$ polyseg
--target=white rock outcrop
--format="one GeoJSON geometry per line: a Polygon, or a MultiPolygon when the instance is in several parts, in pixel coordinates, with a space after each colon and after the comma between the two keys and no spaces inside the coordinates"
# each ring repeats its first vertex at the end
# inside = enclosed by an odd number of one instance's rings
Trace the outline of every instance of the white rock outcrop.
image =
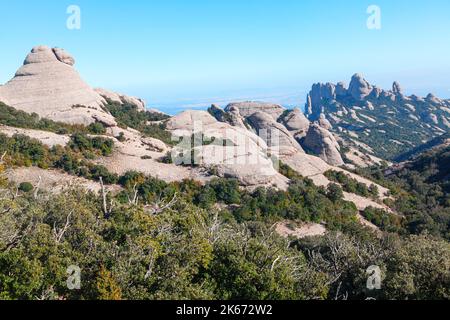
{"type": "Polygon", "coordinates": [[[135,97],[133,97],[118,93],[114,92],[101,88],[95,88],[94,90],[101,96],[106,99],[116,103],[118,103],[122,105],[126,103],[127,104],[135,105],[138,109],[140,111],[146,111],[146,102],[142,99],[135,97]]]}
{"type": "Polygon", "coordinates": [[[310,127],[308,132],[306,136],[303,140],[303,145],[304,147],[318,155],[318,156],[329,164],[335,166],[340,166],[344,164],[344,162],[341,156],[339,151],[340,147],[338,143],[332,134],[327,130],[317,124],[310,125],[310,127]]]}
{"type": "Polygon", "coordinates": [[[286,113],[280,118],[281,122],[293,135],[297,139],[302,137],[306,134],[308,130],[310,125],[310,121],[306,117],[300,109],[296,108],[286,113]]]}
{"type": "Polygon", "coordinates": [[[233,108],[239,111],[239,113],[244,119],[250,116],[254,113],[260,111],[269,114],[274,120],[278,120],[278,119],[283,113],[286,109],[280,105],[268,103],[260,102],[246,101],[248,102],[242,102],[232,103],[228,105],[225,109],[226,112],[230,112],[233,108]]]}
{"type": "Polygon", "coordinates": [[[75,60],[71,55],[62,49],[43,46],[38,46],[33,48],[31,52],[26,58],[23,65],[9,82],[0,87],[0,100],[13,107],[29,113],[35,113],[42,117],[73,124],[82,124],[87,125],[99,120],[112,125],[116,123],[113,117],[102,109],[105,100],[87,84],[81,78],[73,67],[75,60]]]}

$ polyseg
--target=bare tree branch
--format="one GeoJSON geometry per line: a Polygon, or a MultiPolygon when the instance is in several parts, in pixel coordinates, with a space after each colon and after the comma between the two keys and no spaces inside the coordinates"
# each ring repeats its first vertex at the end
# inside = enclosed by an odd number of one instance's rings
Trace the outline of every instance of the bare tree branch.
{"type": "Polygon", "coordinates": [[[177,197],[177,193],[175,193],[172,199],[167,203],[166,203],[163,201],[159,200],[154,204],[146,207],[150,212],[152,214],[159,214],[164,211],[164,210],[169,209],[174,206],[177,202],[178,201],[177,197]]]}
{"type": "Polygon", "coordinates": [[[42,178],[43,177],[39,176],[39,180],[35,188],[34,193],[34,199],[37,199],[38,195],[38,194],[42,180],[42,178]]]}
{"type": "Polygon", "coordinates": [[[68,229],[70,225],[70,218],[73,213],[73,211],[72,211],[67,215],[66,220],[66,222],[63,228],[59,229],[56,226],[56,222],[54,225],[53,230],[53,234],[56,242],[59,243],[60,243],[62,238],[68,229]]]}
{"type": "Polygon", "coordinates": [[[100,180],[102,197],[103,201],[103,210],[104,216],[105,218],[109,218],[112,212],[114,206],[114,202],[113,199],[111,199],[109,208],[108,209],[107,200],[107,195],[110,193],[106,189],[103,182],[103,178],[101,177],[98,179],[100,180]]]}

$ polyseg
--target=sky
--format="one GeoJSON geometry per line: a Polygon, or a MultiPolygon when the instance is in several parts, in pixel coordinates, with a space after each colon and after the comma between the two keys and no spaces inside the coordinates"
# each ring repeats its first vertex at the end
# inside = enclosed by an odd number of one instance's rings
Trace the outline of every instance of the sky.
{"type": "Polygon", "coordinates": [[[394,79],[400,82],[407,93],[425,94],[433,92],[444,98],[450,97],[450,0],[341,0],[130,0],[126,1],[110,0],[0,0],[0,83],[7,82],[21,65],[26,55],[33,46],[41,44],[64,48],[75,57],[77,70],[91,86],[106,88],[142,97],[153,107],[178,108],[207,105],[213,103],[225,104],[233,100],[244,99],[264,100],[292,105],[301,104],[313,83],[347,81],[357,72],[364,74],[369,82],[389,89],[394,79]],[[81,29],[67,29],[67,7],[77,5],[81,11],[81,29]],[[367,8],[371,5],[379,6],[381,14],[381,29],[369,29],[367,8]]]}

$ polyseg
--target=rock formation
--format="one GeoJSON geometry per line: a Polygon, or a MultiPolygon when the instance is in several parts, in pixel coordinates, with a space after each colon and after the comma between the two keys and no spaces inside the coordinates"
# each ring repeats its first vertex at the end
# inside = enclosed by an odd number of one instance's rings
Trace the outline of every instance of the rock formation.
{"type": "Polygon", "coordinates": [[[97,88],[95,89],[94,89],[99,95],[106,99],[116,103],[122,104],[122,105],[126,103],[127,104],[134,105],[137,107],[138,111],[146,111],[146,102],[140,98],[128,96],[123,94],[116,93],[102,88],[97,88]]]}
{"type": "Polygon", "coordinates": [[[370,84],[361,74],[354,74],[347,90],[344,83],[333,84],[327,83],[318,83],[314,84],[307,96],[305,108],[307,117],[311,122],[316,122],[323,128],[334,132],[346,146],[364,150],[370,155],[387,160],[394,160],[396,156],[400,155],[408,151],[408,149],[416,146],[424,140],[430,140],[442,133],[448,131],[450,123],[450,100],[440,99],[432,94],[424,98],[413,95],[409,96],[405,95],[400,84],[396,80],[389,91],[370,84]]]}
{"type": "Polygon", "coordinates": [[[403,93],[402,94],[402,89],[400,85],[396,80],[393,84],[392,91],[395,95],[402,95],[403,93]]]}
{"type": "Polygon", "coordinates": [[[327,130],[323,128],[318,124],[314,124],[310,126],[307,134],[303,140],[302,144],[307,150],[312,152],[317,155],[329,164],[335,166],[339,166],[345,164],[341,156],[339,151],[340,147],[333,135],[327,130]]]}
{"type": "Polygon", "coordinates": [[[245,102],[232,103],[225,108],[226,113],[234,108],[238,110],[241,117],[246,118],[256,112],[259,111],[265,112],[265,113],[270,115],[274,120],[278,120],[278,119],[283,113],[286,109],[279,105],[275,104],[266,103],[260,102],[254,102],[249,101],[245,102]]]}
{"type": "Polygon", "coordinates": [[[256,131],[260,136],[263,136],[269,145],[269,149],[273,149],[275,154],[284,154],[282,155],[291,154],[297,152],[300,150],[303,151],[297,141],[293,137],[287,129],[281,124],[277,122],[268,114],[262,111],[258,111],[249,116],[247,119],[249,123],[256,131]]]}
{"type": "Polygon", "coordinates": [[[287,112],[283,115],[279,119],[282,124],[290,131],[294,138],[299,139],[305,136],[308,130],[310,125],[310,121],[306,117],[301,111],[300,109],[296,108],[287,112]]]}
{"type": "MultiPolygon", "coordinates": [[[[286,179],[277,172],[274,167],[271,159],[267,152],[267,146],[265,141],[249,130],[238,127],[233,127],[227,123],[218,121],[206,111],[193,111],[189,110],[171,118],[167,124],[167,128],[171,131],[174,136],[183,137],[190,137],[194,134],[201,133],[205,139],[221,142],[202,145],[191,145],[190,139],[176,147],[173,152],[177,155],[177,150],[181,150],[188,148],[195,148],[198,161],[201,167],[213,169],[218,176],[230,178],[236,178],[243,186],[268,185],[275,184],[281,187],[285,187],[286,179]],[[231,141],[232,145],[221,143],[231,141]]],[[[190,162],[194,159],[185,159],[190,162]]],[[[269,115],[266,116],[271,119],[269,115]]]]}
{"type": "Polygon", "coordinates": [[[361,74],[355,74],[352,78],[349,87],[348,91],[349,93],[354,99],[359,101],[364,99],[365,98],[370,94],[372,90],[372,86],[367,82],[361,74]]]}
{"type": "Polygon", "coordinates": [[[116,124],[114,118],[102,109],[105,100],[82,80],[77,72],[73,67],[75,60],[71,55],[62,49],[57,48],[51,49],[45,46],[38,46],[33,48],[31,52],[26,58],[23,65],[9,82],[0,87],[0,98],[6,104],[29,113],[36,113],[40,116],[57,121],[76,124],[89,124],[96,121],[100,121],[110,125],[116,124]]]}

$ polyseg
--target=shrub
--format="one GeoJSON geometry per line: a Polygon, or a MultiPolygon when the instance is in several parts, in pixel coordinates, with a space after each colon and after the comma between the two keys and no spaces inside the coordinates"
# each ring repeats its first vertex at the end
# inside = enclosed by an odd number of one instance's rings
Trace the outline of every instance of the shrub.
{"type": "Polygon", "coordinates": [[[104,134],[106,133],[106,129],[103,124],[99,123],[100,122],[96,122],[91,124],[87,127],[87,129],[88,131],[93,134],[104,134]]]}
{"type": "Polygon", "coordinates": [[[20,184],[18,189],[23,192],[27,193],[31,192],[34,188],[32,184],[29,182],[23,182],[20,184]]]}

